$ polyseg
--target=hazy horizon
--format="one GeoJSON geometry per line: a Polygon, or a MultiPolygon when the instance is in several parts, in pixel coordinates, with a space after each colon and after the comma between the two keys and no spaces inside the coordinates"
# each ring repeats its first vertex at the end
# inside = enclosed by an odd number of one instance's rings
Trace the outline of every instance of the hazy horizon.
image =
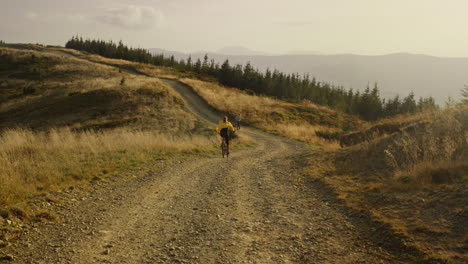
{"type": "MultiPolygon", "coordinates": [[[[169,49],[166,49],[158,47],[143,47],[152,51],[157,50],[161,50],[170,54],[175,53],[179,53],[183,54],[187,56],[195,54],[214,54],[223,55],[246,56],[279,56],[312,55],[335,56],[345,55],[368,56],[368,57],[385,56],[401,54],[428,56],[432,57],[443,58],[464,59],[468,58],[468,54],[467,56],[450,57],[451,56],[440,56],[428,54],[420,53],[414,53],[403,51],[397,51],[389,53],[370,54],[350,53],[339,52],[333,53],[329,53],[318,51],[310,50],[293,50],[287,51],[283,53],[269,53],[259,50],[254,50],[247,47],[241,46],[227,46],[212,50],[205,50],[185,51],[169,49]],[[237,53],[229,52],[231,53],[223,53],[223,49],[234,48],[244,48],[252,52],[247,54],[237,53]]],[[[187,57],[183,57],[180,59],[184,59],[187,57]]]]}
{"type": "Polygon", "coordinates": [[[7,1],[3,0],[0,12],[0,40],[16,43],[39,43],[57,45],[63,45],[72,35],[116,41],[121,40],[132,46],[146,48],[159,48],[187,53],[202,51],[214,52],[225,47],[239,46],[270,55],[291,54],[340,54],[383,55],[397,53],[423,54],[440,57],[468,57],[468,28],[464,13],[468,8],[468,2],[460,0],[441,1],[433,0],[396,1],[370,0],[346,1],[342,0],[320,1],[295,0],[291,1],[252,1],[202,0],[198,1],[180,0],[146,0],[128,1],[92,0],[72,1],[46,0],[42,1],[26,0],[7,1]]]}
{"type": "MultiPolygon", "coordinates": [[[[449,58],[424,55],[403,53],[382,55],[377,56],[349,54],[339,54],[329,55],[325,54],[279,55],[268,56],[262,55],[231,55],[216,53],[208,53],[208,57],[216,62],[221,63],[228,59],[231,65],[239,64],[244,65],[248,62],[255,68],[263,72],[267,69],[275,69],[287,73],[308,74],[320,81],[344,87],[362,91],[368,86],[378,83],[382,97],[389,99],[397,95],[405,96],[412,92],[418,97],[427,97],[432,96],[439,104],[443,104],[450,97],[457,100],[461,98],[461,90],[468,81],[466,70],[468,66],[468,58],[449,58]]],[[[157,54],[162,52],[167,56],[173,55],[177,59],[186,59],[189,54],[158,49],[150,49],[157,54]]],[[[192,60],[203,59],[205,53],[191,53],[192,60]]]]}

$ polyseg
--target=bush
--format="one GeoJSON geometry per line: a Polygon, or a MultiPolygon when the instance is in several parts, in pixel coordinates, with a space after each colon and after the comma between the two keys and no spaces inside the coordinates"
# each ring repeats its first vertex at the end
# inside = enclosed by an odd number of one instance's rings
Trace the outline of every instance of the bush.
{"type": "Polygon", "coordinates": [[[25,95],[34,94],[36,91],[37,90],[33,87],[24,87],[23,90],[23,94],[25,95]]]}
{"type": "Polygon", "coordinates": [[[255,91],[254,91],[250,89],[246,89],[244,90],[246,94],[255,96],[256,95],[255,91]]]}

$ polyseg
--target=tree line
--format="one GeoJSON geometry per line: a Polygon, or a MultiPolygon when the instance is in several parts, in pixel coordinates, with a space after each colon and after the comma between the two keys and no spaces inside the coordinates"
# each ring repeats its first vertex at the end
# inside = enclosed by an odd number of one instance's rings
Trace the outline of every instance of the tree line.
{"type": "Polygon", "coordinates": [[[400,114],[411,114],[431,108],[437,108],[435,101],[432,97],[416,99],[413,93],[401,98],[397,96],[388,100],[381,98],[379,89],[376,83],[372,88],[368,86],[363,92],[351,89],[345,89],[341,86],[332,85],[328,83],[318,81],[306,74],[300,75],[296,73],[288,74],[275,70],[268,69],[262,72],[255,68],[249,63],[242,65],[231,65],[227,59],[221,64],[209,59],[206,54],[203,59],[192,60],[190,56],[186,59],[176,60],[173,56],[167,57],[162,54],[152,54],[146,49],[129,47],[120,42],[87,39],[78,36],[70,38],[65,47],[97,54],[108,58],[121,59],[160,66],[171,67],[181,72],[191,72],[201,75],[215,77],[222,85],[234,87],[247,91],[248,93],[266,95],[297,102],[305,100],[353,115],[357,115],[366,120],[371,121],[400,114]]]}

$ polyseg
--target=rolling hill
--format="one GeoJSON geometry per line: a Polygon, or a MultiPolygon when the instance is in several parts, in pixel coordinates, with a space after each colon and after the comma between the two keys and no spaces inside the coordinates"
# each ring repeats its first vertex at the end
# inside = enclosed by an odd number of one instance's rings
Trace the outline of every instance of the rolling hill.
{"type": "MultiPolygon", "coordinates": [[[[253,52],[246,56],[244,52],[237,53],[229,52],[224,53],[214,53],[208,53],[208,56],[218,62],[222,62],[228,58],[231,64],[244,64],[250,61],[253,66],[261,70],[270,69],[276,69],[288,73],[306,73],[316,77],[316,79],[345,87],[363,90],[368,84],[372,87],[375,81],[379,84],[383,98],[390,98],[396,95],[405,96],[413,91],[417,97],[433,96],[439,104],[443,104],[449,96],[456,99],[460,99],[460,90],[468,81],[468,58],[451,58],[437,57],[419,54],[399,53],[375,56],[368,56],[349,54],[327,55],[302,55],[298,54],[290,55],[257,55],[253,52]]],[[[173,55],[178,59],[186,59],[189,54],[159,49],[148,49],[154,53],[163,53],[168,56],[173,55]]],[[[193,53],[191,59],[203,59],[204,53],[193,53]]]]}

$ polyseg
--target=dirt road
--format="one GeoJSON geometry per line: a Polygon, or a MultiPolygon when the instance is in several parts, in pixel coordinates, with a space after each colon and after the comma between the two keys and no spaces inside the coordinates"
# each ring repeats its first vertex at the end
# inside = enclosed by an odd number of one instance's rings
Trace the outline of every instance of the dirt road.
{"type": "MultiPolygon", "coordinates": [[[[252,137],[259,143],[254,147],[241,151],[234,148],[229,161],[220,157],[204,157],[161,160],[124,175],[120,175],[103,180],[97,180],[86,186],[55,194],[56,203],[50,202],[50,209],[60,216],[58,223],[40,224],[33,228],[24,228],[18,244],[1,250],[15,258],[8,263],[75,263],[79,264],[98,263],[258,263],[403,263],[394,255],[377,246],[366,238],[365,231],[353,225],[353,221],[309,183],[302,170],[305,166],[304,157],[313,154],[310,148],[300,143],[250,129],[244,129],[240,131],[252,137]]],[[[178,91],[182,93],[190,109],[207,121],[220,118],[185,86],[173,81],[167,81],[178,91]]]]}

